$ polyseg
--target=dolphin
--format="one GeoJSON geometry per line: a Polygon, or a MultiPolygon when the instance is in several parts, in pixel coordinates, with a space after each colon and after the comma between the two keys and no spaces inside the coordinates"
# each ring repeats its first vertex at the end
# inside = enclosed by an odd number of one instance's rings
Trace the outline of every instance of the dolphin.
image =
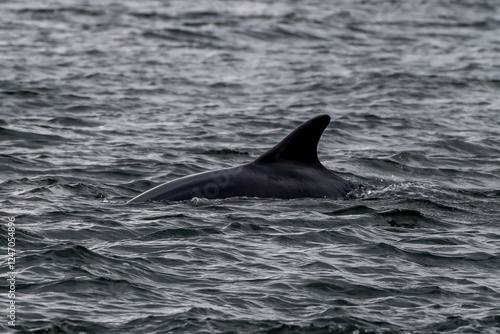
{"type": "Polygon", "coordinates": [[[182,201],[196,198],[219,199],[237,197],[279,198],[285,199],[302,198],[344,198],[354,187],[353,183],[345,180],[324,167],[318,159],[317,146],[323,132],[330,122],[330,115],[319,115],[305,122],[288,135],[278,144],[252,162],[236,167],[200,173],[179,178],[157,186],[138,195],[126,203],[139,203],[153,201],[182,201]]]}

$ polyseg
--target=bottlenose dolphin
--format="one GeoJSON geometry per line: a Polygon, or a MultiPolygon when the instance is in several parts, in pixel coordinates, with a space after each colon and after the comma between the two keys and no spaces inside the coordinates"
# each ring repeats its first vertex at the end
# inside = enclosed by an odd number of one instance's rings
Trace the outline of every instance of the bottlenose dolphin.
{"type": "Polygon", "coordinates": [[[354,188],[353,184],[336,175],[322,165],[317,156],[317,147],[319,139],[330,121],[330,115],[320,115],[309,120],[301,125],[275,146],[250,163],[231,168],[205,172],[179,178],[157,186],[131,199],[128,203],[138,203],[152,201],[179,201],[197,198],[219,199],[233,197],[281,198],[285,199],[300,198],[341,198],[354,188]]]}

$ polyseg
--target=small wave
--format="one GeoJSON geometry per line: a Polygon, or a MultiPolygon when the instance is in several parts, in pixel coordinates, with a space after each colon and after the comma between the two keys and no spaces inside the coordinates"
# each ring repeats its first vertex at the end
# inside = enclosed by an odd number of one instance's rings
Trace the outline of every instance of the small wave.
{"type": "Polygon", "coordinates": [[[245,155],[245,156],[249,155],[249,153],[245,151],[242,151],[230,149],[210,149],[212,150],[208,150],[201,152],[201,154],[214,155],[245,155]]]}
{"type": "Polygon", "coordinates": [[[489,315],[479,318],[472,317],[468,318],[460,316],[449,316],[443,321],[425,326],[421,331],[430,333],[433,332],[468,333],[466,332],[475,333],[496,333],[500,325],[500,316],[495,314],[489,315]]]}
{"type": "Polygon", "coordinates": [[[160,240],[173,238],[177,239],[182,238],[187,238],[198,237],[204,235],[209,235],[222,234],[223,232],[219,229],[212,227],[198,227],[194,228],[174,228],[161,230],[144,236],[139,239],[144,241],[155,240],[160,240]]]}
{"type": "Polygon", "coordinates": [[[68,127],[93,127],[101,125],[99,123],[86,120],[80,118],[68,117],[57,117],[49,120],[48,122],[54,124],[62,125],[68,127]]]}
{"type": "Polygon", "coordinates": [[[435,194],[445,190],[428,183],[406,181],[404,182],[396,183],[380,187],[360,187],[358,191],[353,192],[352,195],[359,199],[363,199],[368,200],[372,199],[389,198],[412,197],[416,196],[421,197],[427,197],[429,193],[435,194]]]}
{"type": "Polygon", "coordinates": [[[178,29],[172,28],[159,31],[145,31],[143,34],[144,37],[149,37],[158,38],[175,41],[190,42],[196,43],[203,42],[213,42],[221,40],[216,36],[207,32],[200,32],[196,30],[191,30],[176,28],[178,29]]]}
{"type": "Polygon", "coordinates": [[[30,132],[18,130],[8,129],[9,128],[0,127],[0,140],[4,140],[21,141],[26,143],[30,143],[35,145],[40,144],[46,143],[52,145],[66,141],[67,139],[57,135],[49,134],[43,134],[34,132],[30,132]]]}

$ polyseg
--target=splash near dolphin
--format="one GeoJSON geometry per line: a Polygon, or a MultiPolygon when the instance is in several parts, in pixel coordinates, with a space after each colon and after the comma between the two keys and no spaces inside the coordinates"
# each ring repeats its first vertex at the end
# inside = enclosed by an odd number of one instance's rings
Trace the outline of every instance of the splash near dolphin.
{"type": "Polygon", "coordinates": [[[278,144],[250,163],[231,168],[205,172],[179,178],[157,186],[131,199],[128,203],[138,203],[152,201],[181,201],[195,198],[220,199],[232,197],[249,197],[290,199],[297,198],[343,198],[353,189],[353,184],[335,174],[323,166],[317,156],[317,146],[323,132],[330,122],[330,115],[320,115],[309,120],[301,125],[287,136],[278,144]]]}

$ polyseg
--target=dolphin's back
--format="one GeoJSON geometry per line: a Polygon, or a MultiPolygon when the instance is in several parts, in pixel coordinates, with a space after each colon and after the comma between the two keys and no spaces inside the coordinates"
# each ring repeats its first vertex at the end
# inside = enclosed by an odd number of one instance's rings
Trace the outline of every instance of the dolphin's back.
{"type": "Polygon", "coordinates": [[[317,146],[322,133],[329,123],[330,119],[329,115],[323,115],[314,118],[304,123],[286,137],[278,144],[263,154],[251,163],[237,167],[196,174],[180,178],[155,187],[139,195],[127,203],[132,203],[152,201],[179,201],[191,199],[195,197],[213,199],[218,198],[243,197],[282,198],[286,199],[307,197],[316,198],[335,198],[344,197],[352,188],[350,183],[331,172],[322,165],[317,156],[317,146]]]}
{"type": "Polygon", "coordinates": [[[134,203],[152,201],[179,201],[188,200],[196,197],[201,198],[224,198],[231,197],[232,188],[238,187],[238,184],[235,184],[234,176],[240,174],[243,166],[232,168],[200,173],[179,178],[153,188],[139,195],[127,203],[134,203]]]}

